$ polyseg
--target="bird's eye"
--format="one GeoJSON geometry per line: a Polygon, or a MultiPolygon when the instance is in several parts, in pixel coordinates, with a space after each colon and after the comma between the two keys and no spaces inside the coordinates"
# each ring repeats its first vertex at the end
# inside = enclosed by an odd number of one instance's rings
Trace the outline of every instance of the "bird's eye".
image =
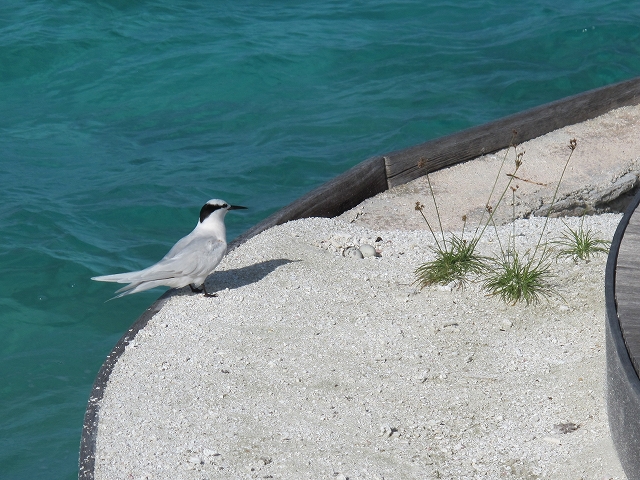
{"type": "Polygon", "coordinates": [[[229,205],[225,203],[222,207],[226,209],[227,207],[228,209],[229,205]]]}

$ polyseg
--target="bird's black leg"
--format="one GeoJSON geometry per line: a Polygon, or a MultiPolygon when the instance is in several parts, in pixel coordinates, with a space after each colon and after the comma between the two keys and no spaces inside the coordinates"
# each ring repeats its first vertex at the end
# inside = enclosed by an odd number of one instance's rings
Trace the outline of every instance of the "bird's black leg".
{"type": "Polygon", "coordinates": [[[202,289],[204,292],[204,296],[207,297],[217,297],[217,293],[211,293],[207,292],[204,282],[202,285],[202,289]]]}
{"type": "MultiPolygon", "coordinates": [[[[196,288],[193,284],[189,284],[189,286],[192,292],[195,293],[202,293],[203,291],[203,289],[196,288]]],[[[204,284],[203,287],[204,289],[204,284]]],[[[205,292],[206,294],[206,291],[205,292]]]]}

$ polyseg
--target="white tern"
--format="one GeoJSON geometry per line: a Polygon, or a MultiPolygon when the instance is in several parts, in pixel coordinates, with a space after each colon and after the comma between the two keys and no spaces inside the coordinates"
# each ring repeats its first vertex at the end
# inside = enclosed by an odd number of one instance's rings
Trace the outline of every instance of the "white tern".
{"type": "Polygon", "coordinates": [[[193,292],[204,292],[205,296],[215,296],[207,292],[204,284],[205,280],[216,268],[224,256],[227,248],[224,218],[228,210],[243,209],[247,207],[231,205],[221,199],[211,199],[201,209],[198,223],[192,232],[178,241],[164,257],[156,264],[140,271],[93,277],[92,280],[109,282],[128,283],[125,287],[117,290],[115,298],[143,291],[160,286],[179,288],[189,285],[193,292]]]}

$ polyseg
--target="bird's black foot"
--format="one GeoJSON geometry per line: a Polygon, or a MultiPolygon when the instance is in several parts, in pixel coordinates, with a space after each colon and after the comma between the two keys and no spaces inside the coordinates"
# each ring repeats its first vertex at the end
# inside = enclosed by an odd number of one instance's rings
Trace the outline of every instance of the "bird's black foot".
{"type": "Polygon", "coordinates": [[[204,291],[204,296],[207,297],[218,297],[217,293],[208,293],[204,284],[202,284],[202,288],[195,288],[193,284],[189,284],[189,286],[192,292],[197,293],[203,293],[204,291]]]}

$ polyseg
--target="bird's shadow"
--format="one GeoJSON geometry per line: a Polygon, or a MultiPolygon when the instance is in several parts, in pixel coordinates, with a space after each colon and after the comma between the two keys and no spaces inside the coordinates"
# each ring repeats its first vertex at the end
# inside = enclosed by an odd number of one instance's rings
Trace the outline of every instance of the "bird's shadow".
{"type": "Polygon", "coordinates": [[[242,287],[259,281],[283,265],[299,261],[300,260],[278,259],[265,261],[235,269],[217,271],[208,277],[206,281],[207,290],[213,292],[228,288],[230,290],[242,287]]]}

